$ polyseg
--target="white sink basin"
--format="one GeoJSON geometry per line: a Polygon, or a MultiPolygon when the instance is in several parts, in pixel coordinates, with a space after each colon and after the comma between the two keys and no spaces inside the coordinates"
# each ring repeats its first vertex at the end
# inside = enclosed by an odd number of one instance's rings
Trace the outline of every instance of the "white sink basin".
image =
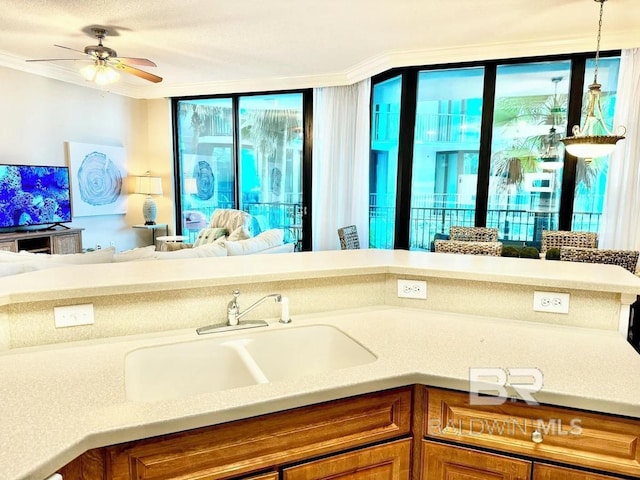
{"type": "Polygon", "coordinates": [[[236,349],[221,344],[220,340],[215,341],[193,341],[136,349],[125,356],[125,387],[127,400],[144,401],[163,400],[257,384],[259,382],[245,363],[236,349]]]}
{"type": "Polygon", "coordinates": [[[244,337],[244,347],[269,381],[279,380],[285,378],[335,370],[373,362],[377,357],[353,339],[335,327],[324,325],[314,325],[302,327],[259,332],[244,337]]]}
{"type": "Polygon", "coordinates": [[[355,366],[376,361],[376,356],[337,328],[325,325],[308,326],[256,331],[251,333],[243,332],[236,335],[141,348],[128,353],[125,358],[125,386],[127,399],[134,401],[152,401],[169,399],[263,383],[355,366]]]}

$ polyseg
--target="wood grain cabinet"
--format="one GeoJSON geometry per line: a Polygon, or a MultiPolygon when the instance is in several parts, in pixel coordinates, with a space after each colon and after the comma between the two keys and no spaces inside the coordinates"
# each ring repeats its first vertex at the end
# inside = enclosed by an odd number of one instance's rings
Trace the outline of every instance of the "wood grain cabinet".
{"type": "Polygon", "coordinates": [[[530,461],[521,460],[502,455],[482,452],[462,447],[446,445],[428,441],[423,441],[421,466],[422,470],[422,480],[472,479],[477,480],[530,480],[532,465],[530,461]]]}
{"type": "Polygon", "coordinates": [[[570,468],[535,463],[532,480],[621,480],[617,477],[615,477],[593,473],[586,471],[582,471],[570,468]]]}
{"type": "MultiPolygon", "coordinates": [[[[74,480],[130,480],[205,479],[253,478],[254,473],[279,469],[292,464],[365,446],[402,438],[410,439],[411,428],[412,388],[407,387],[324,403],[204,428],[116,445],[90,451],[63,469],[60,473],[83,472],[81,477],[68,477],[74,480]]],[[[401,462],[390,449],[363,451],[359,454],[308,467],[335,469],[341,465],[351,472],[353,464],[365,469],[367,461],[375,462],[372,468],[384,470],[379,451],[387,455],[394,466],[390,472],[396,476],[370,478],[407,479],[410,448],[404,445],[397,450],[406,453],[401,462]]],[[[288,478],[301,478],[293,470],[288,478]]]]}
{"type": "Polygon", "coordinates": [[[640,477],[640,421],[633,419],[595,413],[579,410],[542,405],[529,405],[524,402],[507,400],[502,403],[491,405],[471,401],[471,396],[467,393],[428,388],[425,395],[426,399],[423,433],[426,439],[447,441],[518,455],[537,460],[547,460],[617,474],[640,477]]]}
{"type": "Polygon", "coordinates": [[[34,253],[67,254],[78,253],[82,251],[82,229],[76,228],[66,228],[64,229],[0,234],[0,250],[11,251],[11,252],[28,251],[34,253]]]}
{"type": "Polygon", "coordinates": [[[408,480],[410,473],[410,464],[411,440],[407,439],[366,448],[351,452],[336,455],[284,469],[282,475],[282,480],[408,480]]]}

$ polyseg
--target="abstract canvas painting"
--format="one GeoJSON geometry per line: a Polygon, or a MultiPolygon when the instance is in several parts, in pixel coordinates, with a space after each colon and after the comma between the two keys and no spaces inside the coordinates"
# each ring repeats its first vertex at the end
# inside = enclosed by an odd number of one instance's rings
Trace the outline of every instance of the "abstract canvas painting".
{"type": "Polygon", "coordinates": [[[124,147],[98,145],[72,142],[68,142],[68,157],[71,174],[72,206],[74,216],[83,216],[121,214],[126,213],[126,206],[127,193],[125,187],[126,172],[125,167],[125,151],[124,147]]]}

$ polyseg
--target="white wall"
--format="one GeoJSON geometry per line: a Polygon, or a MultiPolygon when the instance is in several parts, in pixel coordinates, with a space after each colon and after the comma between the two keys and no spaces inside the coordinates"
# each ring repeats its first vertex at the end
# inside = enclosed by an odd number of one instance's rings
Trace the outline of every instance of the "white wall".
{"type": "MultiPolygon", "coordinates": [[[[157,223],[168,223],[173,234],[173,177],[170,103],[168,99],[145,100],[133,99],[100,90],[78,86],[7,68],[0,67],[0,105],[3,125],[0,129],[0,163],[67,165],[65,142],[78,142],[125,147],[127,174],[132,175],[144,174],[148,170],[163,177],[163,198],[156,198],[158,209],[157,223]]],[[[106,247],[113,241],[119,251],[151,243],[149,231],[130,228],[135,224],[144,223],[142,215],[143,195],[129,195],[126,214],[76,217],[69,226],[83,228],[83,248],[94,248],[98,243],[106,247]]]]}

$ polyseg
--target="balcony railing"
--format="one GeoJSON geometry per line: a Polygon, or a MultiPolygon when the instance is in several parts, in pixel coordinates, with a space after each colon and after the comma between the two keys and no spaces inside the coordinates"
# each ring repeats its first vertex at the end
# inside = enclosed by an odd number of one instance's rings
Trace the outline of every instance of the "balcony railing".
{"type": "MultiPolygon", "coordinates": [[[[541,240],[542,230],[558,230],[558,214],[554,212],[535,212],[527,210],[501,209],[490,209],[487,213],[487,226],[498,228],[500,240],[518,242],[538,246],[541,240]]],[[[471,208],[421,208],[411,208],[409,248],[413,250],[429,250],[436,234],[448,234],[450,226],[473,226],[475,221],[475,210],[471,208]]],[[[370,206],[370,247],[393,249],[395,228],[395,208],[370,206]]],[[[581,212],[574,212],[572,229],[578,231],[598,231],[601,217],[601,213],[581,212]]]]}

